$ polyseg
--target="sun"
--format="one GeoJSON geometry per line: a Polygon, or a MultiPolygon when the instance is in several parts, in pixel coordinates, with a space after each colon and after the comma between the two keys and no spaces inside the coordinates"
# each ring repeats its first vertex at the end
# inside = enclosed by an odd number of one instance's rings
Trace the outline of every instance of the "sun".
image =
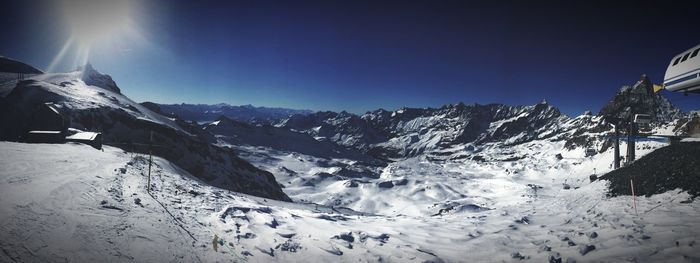
{"type": "Polygon", "coordinates": [[[108,38],[129,26],[130,22],[130,5],[129,1],[123,0],[64,0],[63,9],[68,24],[72,30],[72,36],[80,43],[90,44],[101,39],[108,38]]]}
{"type": "Polygon", "coordinates": [[[79,66],[83,65],[88,61],[91,50],[96,47],[103,47],[120,41],[133,35],[134,30],[134,6],[133,1],[127,0],[61,0],[58,8],[62,13],[66,26],[69,28],[70,36],[47,68],[47,72],[53,72],[59,63],[68,63],[74,66],[79,66]],[[70,58],[64,57],[69,53],[76,55],[71,60],[65,61],[70,58]]]}

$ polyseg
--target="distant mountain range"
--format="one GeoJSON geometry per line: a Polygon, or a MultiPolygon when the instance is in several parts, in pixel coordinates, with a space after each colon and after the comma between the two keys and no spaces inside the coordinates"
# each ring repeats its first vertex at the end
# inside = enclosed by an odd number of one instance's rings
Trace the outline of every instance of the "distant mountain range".
{"type": "Polygon", "coordinates": [[[293,115],[304,115],[313,113],[313,111],[307,110],[301,110],[282,108],[258,107],[251,105],[246,105],[236,106],[222,103],[213,105],[203,104],[157,104],[148,102],[145,104],[150,104],[157,107],[163,114],[171,116],[176,116],[183,119],[199,122],[209,122],[214,121],[223,116],[233,120],[256,124],[275,124],[293,115]]]}
{"type": "MultiPolygon", "coordinates": [[[[491,142],[500,142],[506,144],[515,144],[556,135],[562,125],[567,119],[555,108],[543,102],[532,106],[509,106],[501,104],[478,105],[466,105],[462,103],[454,105],[448,105],[435,109],[405,108],[392,112],[381,109],[360,116],[348,113],[321,112],[307,115],[294,115],[279,126],[286,128],[311,134],[317,137],[323,137],[342,145],[359,149],[379,158],[395,158],[415,156],[426,152],[439,151],[446,155],[445,150],[459,145],[480,144],[491,142]]],[[[463,147],[451,150],[452,152],[462,151],[463,147]]]]}
{"type": "MultiPolygon", "coordinates": [[[[32,113],[47,102],[55,104],[70,120],[72,128],[104,132],[105,143],[120,147],[131,147],[130,143],[148,143],[151,130],[155,133],[156,143],[164,147],[156,149],[155,153],[175,163],[192,174],[214,185],[231,190],[281,200],[290,200],[281,189],[272,174],[257,168],[241,158],[225,145],[262,147],[328,159],[339,158],[358,161],[354,166],[359,167],[367,164],[367,177],[379,177],[374,168],[399,159],[421,156],[434,160],[452,160],[467,159],[490,160],[481,151],[487,148],[496,149],[502,158],[511,159],[523,158],[524,154],[509,150],[514,146],[536,141],[562,142],[565,149],[592,148],[602,152],[610,147],[609,137],[613,130],[610,122],[611,118],[629,118],[636,113],[651,114],[656,121],[653,129],[677,135],[696,134],[700,129],[700,117],[698,113],[683,113],[662,96],[651,91],[651,81],[644,77],[632,86],[621,89],[596,117],[589,113],[573,118],[564,115],[555,107],[543,101],[534,105],[525,106],[464,104],[446,105],[439,108],[404,108],[394,111],[380,109],[360,115],[344,112],[314,112],[307,110],[227,105],[136,103],[124,96],[109,75],[100,73],[88,65],[80,71],[32,77],[14,83],[0,99],[0,140],[20,140],[31,125],[32,113]]],[[[144,148],[128,150],[145,152],[144,148]]]]}
{"type": "Polygon", "coordinates": [[[650,114],[654,121],[653,128],[668,135],[685,135],[696,134],[700,128],[700,116],[696,113],[684,113],[662,95],[653,92],[652,83],[644,74],[641,79],[631,86],[624,86],[600,111],[597,117],[589,113],[573,118],[561,114],[559,110],[544,101],[538,104],[527,106],[512,106],[500,104],[468,105],[461,103],[454,105],[446,105],[440,108],[404,108],[396,111],[376,110],[360,116],[345,112],[321,112],[293,116],[279,124],[280,127],[309,134],[318,138],[324,138],[344,146],[358,149],[378,158],[397,158],[408,157],[424,154],[454,158],[463,158],[468,149],[487,144],[504,146],[515,145],[535,140],[549,140],[566,141],[566,148],[571,149],[579,147],[594,147],[603,152],[610,146],[609,136],[613,131],[612,119],[622,119],[629,120],[636,114],[650,114]]]}

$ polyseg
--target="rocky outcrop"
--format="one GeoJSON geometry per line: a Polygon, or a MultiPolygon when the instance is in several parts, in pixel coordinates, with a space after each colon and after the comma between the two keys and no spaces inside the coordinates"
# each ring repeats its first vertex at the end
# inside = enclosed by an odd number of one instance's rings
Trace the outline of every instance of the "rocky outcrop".
{"type": "MultiPolygon", "coordinates": [[[[654,93],[652,81],[645,75],[642,75],[640,79],[633,85],[629,86],[623,86],[599,112],[597,116],[593,117],[586,117],[580,116],[576,119],[578,128],[566,140],[565,148],[570,149],[574,149],[578,147],[592,147],[599,151],[604,151],[613,146],[613,141],[608,138],[614,137],[614,125],[618,125],[621,135],[625,134],[627,130],[627,124],[633,119],[635,114],[646,114],[652,116],[652,122],[648,128],[651,129],[675,122],[677,127],[680,127],[681,122],[689,122],[688,116],[672,104],[669,100],[659,93],[654,93]]],[[[683,135],[681,130],[675,135],[683,135]]],[[[691,123],[688,127],[693,127],[691,123]]]]}
{"type": "Polygon", "coordinates": [[[700,138],[700,111],[695,111],[697,112],[692,112],[688,114],[685,118],[679,119],[677,124],[673,131],[678,135],[692,137],[696,138],[700,138]]]}
{"type": "Polygon", "coordinates": [[[654,122],[661,123],[666,123],[683,116],[682,112],[661,94],[657,94],[653,92],[653,84],[646,75],[642,75],[641,79],[631,86],[623,86],[618,92],[600,111],[598,115],[609,121],[616,118],[626,120],[630,120],[636,114],[647,114],[652,116],[654,122]]]}
{"type": "Polygon", "coordinates": [[[388,129],[383,129],[364,118],[344,111],[338,113],[327,111],[325,112],[318,112],[306,115],[295,115],[281,123],[281,127],[288,129],[307,133],[317,137],[324,137],[340,145],[365,150],[369,145],[386,141],[392,135],[388,133],[388,129]]]}
{"type": "Polygon", "coordinates": [[[112,91],[116,93],[121,94],[120,90],[114,80],[109,75],[103,74],[94,69],[90,63],[87,63],[82,70],[82,76],[81,78],[85,84],[98,87],[112,91]]]}
{"type": "Polygon", "coordinates": [[[634,178],[634,189],[636,195],[643,195],[650,196],[654,194],[663,193],[670,190],[681,189],[686,191],[694,197],[700,195],[700,142],[683,142],[661,148],[650,153],[626,167],[612,171],[600,177],[600,179],[610,181],[610,195],[631,195],[631,190],[630,179],[634,178]]]}

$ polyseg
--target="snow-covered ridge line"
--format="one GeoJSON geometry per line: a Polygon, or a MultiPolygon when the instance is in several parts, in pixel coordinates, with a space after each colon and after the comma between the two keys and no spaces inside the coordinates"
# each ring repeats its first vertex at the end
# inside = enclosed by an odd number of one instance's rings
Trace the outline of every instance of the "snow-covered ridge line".
{"type": "Polygon", "coordinates": [[[295,114],[309,114],[314,112],[307,110],[302,110],[271,107],[258,107],[251,105],[244,105],[236,106],[223,103],[211,105],[205,104],[159,104],[151,103],[162,113],[171,116],[176,116],[183,119],[199,122],[208,122],[213,121],[222,116],[235,120],[255,124],[273,125],[295,114]]]}
{"type": "Polygon", "coordinates": [[[500,141],[508,141],[512,144],[525,142],[538,138],[550,136],[560,131],[563,123],[570,119],[553,107],[544,102],[531,106],[508,106],[500,104],[478,105],[466,105],[461,103],[456,105],[448,105],[435,109],[430,108],[426,109],[406,108],[393,112],[380,109],[360,116],[345,112],[319,112],[314,114],[293,116],[279,125],[284,128],[308,133],[315,137],[323,137],[341,145],[358,149],[380,158],[397,158],[414,156],[433,151],[439,151],[456,145],[472,143],[477,144],[500,141]]]}
{"type": "Polygon", "coordinates": [[[13,141],[22,140],[29,130],[36,129],[64,130],[68,128],[101,132],[104,144],[117,146],[129,151],[148,152],[148,147],[142,146],[151,143],[151,133],[156,146],[151,151],[156,155],[161,156],[177,164],[192,174],[215,186],[228,189],[279,200],[289,200],[270,173],[261,170],[236,156],[232,150],[212,145],[217,140],[211,134],[190,123],[166,117],[124,96],[111,78],[95,70],[88,64],[82,71],[38,75],[19,82],[6,97],[2,98],[0,117],[0,123],[8,123],[0,129],[0,139],[13,141]],[[69,127],[51,127],[53,122],[38,121],[48,117],[39,115],[46,102],[51,104],[60,111],[62,122],[69,127]]]}

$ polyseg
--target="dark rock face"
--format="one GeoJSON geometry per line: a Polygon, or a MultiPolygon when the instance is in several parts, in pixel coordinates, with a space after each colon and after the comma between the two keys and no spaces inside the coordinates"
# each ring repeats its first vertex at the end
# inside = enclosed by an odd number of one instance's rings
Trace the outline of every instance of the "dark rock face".
{"type": "Polygon", "coordinates": [[[109,75],[103,74],[94,69],[90,63],[89,63],[84,66],[83,71],[82,80],[86,83],[84,84],[100,87],[114,92],[120,94],[120,90],[114,81],[109,75]]]}
{"type": "Polygon", "coordinates": [[[34,67],[19,61],[4,57],[0,56],[0,72],[14,73],[37,74],[42,74],[42,71],[34,67]]]}
{"type": "Polygon", "coordinates": [[[484,157],[479,155],[476,155],[474,156],[470,159],[478,162],[485,162],[487,161],[484,157]]]}
{"type": "Polygon", "coordinates": [[[614,96],[612,100],[601,109],[598,115],[610,120],[617,118],[629,120],[636,114],[647,114],[652,116],[654,122],[668,122],[683,116],[681,111],[670,103],[667,99],[660,94],[653,93],[653,84],[646,75],[642,75],[641,79],[632,86],[625,86],[614,96]]]}
{"type": "Polygon", "coordinates": [[[597,232],[592,232],[588,234],[588,237],[592,239],[594,239],[598,237],[598,236],[597,232]]]}
{"type": "Polygon", "coordinates": [[[506,140],[520,134],[524,134],[524,137],[516,142],[526,142],[538,138],[542,138],[543,133],[540,129],[552,128],[556,129],[558,118],[562,116],[559,110],[544,103],[536,104],[531,110],[526,111],[526,114],[519,113],[521,115],[510,114],[503,116],[496,115],[496,120],[501,121],[507,119],[514,118],[514,116],[522,116],[510,122],[506,122],[495,130],[492,134],[488,134],[478,142],[492,142],[506,140]]]}
{"type": "Polygon", "coordinates": [[[579,251],[581,255],[585,255],[592,251],[596,249],[597,248],[593,245],[584,245],[579,248],[579,251]]]}
{"type": "Polygon", "coordinates": [[[381,182],[376,185],[380,188],[386,188],[384,189],[392,188],[394,187],[394,183],[391,181],[383,181],[385,182],[381,182]]]}
{"type": "Polygon", "coordinates": [[[18,85],[21,89],[16,88],[6,97],[0,101],[0,121],[3,125],[0,128],[0,140],[20,141],[29,130],[36,128],[34,121],[38,118],[35,114],[44,108],[47,103],[57,102],[53,104],[61,107],[57,103],[65,100],[61,96],[44,90],[38,82],[34,80],[26,80],[18,83],[18,85]]]}
{"type": "MultiPolygon", "coordinates": [[[[597,116],[601,119],[596,122],[589,114],[576,119],[573,125],[580,127],[566,140],[565,148],[572,149],[579,147],[592,147],[601,138],[597,138],[587,135],[592,133],[597,134],[604,133],[608,136],[613,136],[613,125],[619,124],[619,128],[622,136],[626,133],[627,123],[633,118],[635,114],[649,114],[652,118],[651,126],[661,125],[679,119],[682,121],[690,122],[689,117],[676,107],[667,99],[661,94],[655,94],[653,91],[653,85],[650,79],[646,75],[642,75],[640,79],[634,85],[628,86],[623,86],[607,104],[602,108],[597,116]]],[[[605,140],[598,151],[602,152],[613,146],[613,140],[605,140]]],[[[676,133],[683,136],[682,130],[676,133]]],[[[687,127],[693,127],[692,124],[687,127]]]]}
{"type": "Polygon", "coordinates": [[[358,182],[354,180],[349,180],[345,182],[344,185],[345,186],[348,188],[355,188],[359,186],[358,182]]]}
{"type": "Polygon", "coordinates": [[[674,132],[680,135],[693,137],[700,138],[700,112],[695,112],[690,114],[686,117],[679,120],[679,124],[674,130],[674,132]]]}
{"type": "Polygon", "coordinates": [[[291,117],[283,123],[283,127],[288,129],[306,132],[318,136],[328,138],[335,142],[345,146],[351,146],[357,148],[366,148],[367,145],[386,141],[389,137],[389,134],[356,115],[344,111],[339,113],[333,112],[319,112],[307,115],[295,115],[291,117]]]}
{"type": "Polygon", "coordinates": [[[405,179],[394,180],[393,183],[395,186],[401,186],[406,185],[408,184],[408,180],[404,178],[405,179]]]}
{"type": "MultiPolygon", "coordinates": [[[[222,115],[216,122],[204,126],[204,130],[216,135],[220,135],[220,139],[233,145],[247,145],[269,147],[274,149],[300,153],[325,158],[346,158],[363,161],[377,165],[381,165],[381,162],[365,155],[354,149],[349,149],[338,145],[328,141],[321,141],[317,140],[308,134],[268,125],[254,125],[230,119],[222,115]]],[[[343,171],[349,173],[342,175],[348,177],[361,177],[366,175],[351,175],[351,171],[343,171]]],[[[359,174],[364,171],[358,171],[359,174]]],[[[367,172],[367,176],[371,177],[367,172]]]]}
{"type": "Polygon", "coordinates": [[[347,232],[349,233],[342,233],[339,235],[333,236],[334,239],[340,239],[346,241],[350,243],[353,243],[355,239],[352,234],[352,232],[347,232]]]}
{"type": "Polygon", "coordinates": [[[613,196],[624,195],[631,195],[630,177],[634,180],[635,195],[644,195],[648,196],[676,189],[682,189],[687,191],[693,196],[700,196],[700,142],[684,142],[676,144],[667,146],[654,151],[646,155],[629,166],[618,169],[601,176],[599,179],[610,181],[610,190],[609,194],[613,196]],[[658,168],[663,166],[663,170],[658,168]]]}
{"type": "MultiPolygon", "coordinates": [[[[161,114],[163,114],[163,113],[159,105],[155,103],[151,102],[141,102],[143,103],[139,103],[143,106],[154,112],[161,114]]],[[[170,115],[169,117],[171,117],[170,115]]]]}
{"type": "Polygon", "coordinates": [[[376,172],[369,169],[361,165],[356,165],[358,166],[350,166],[341,168],[340,170],[336,172],[336,174],[344,178],[362,178],[364,177],[376,179],[380,177],[380,175],[376,172]]]}

